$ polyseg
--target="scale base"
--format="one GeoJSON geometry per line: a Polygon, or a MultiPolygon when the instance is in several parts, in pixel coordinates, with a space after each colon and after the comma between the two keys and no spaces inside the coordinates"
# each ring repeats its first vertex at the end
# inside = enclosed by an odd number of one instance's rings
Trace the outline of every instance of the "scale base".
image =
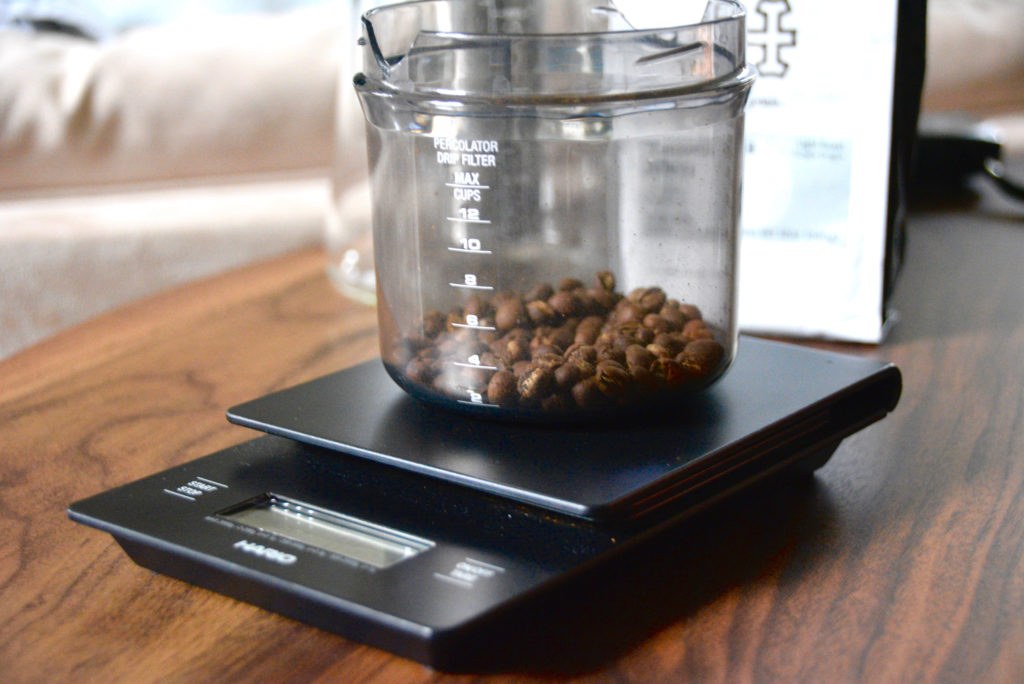
{"type": "MultiPolygon", "coordinates": [[[[800,488],[758,485],[783,472],[809,472],[825,463],[844,437],[883,417],[898,402],[901,375],[890,365],[756,340],[743,341],[740,363],[680,420],[612,428],[521,428],[457,417],[421,406],[392,385],[376,361],[232,409],[233,421],[257,423],[284,436],[266,435],[75,503],[67,511],[73,520],[111,533],[137,564],[446,671],[511,667],[543,652],[565,659],[566,642],[582,643],[622,632],[623,605],[610,606],[606,625],[595,619],[610,599],[635,605],[641,625],[660,602],[638,593],[651,586],[645,572],[686,576],[721,544],[714,527],[742,517],[745,525],[722,532],[725,539],[744,538],[751,549],[783,534],[800,488]],[[729,516],[703,515],[712,505],[747,488],[747,505],[732,507],[729,516]],[[562,451],[537,450],[538,440],[562,451]],[[274,408],[277,421],[259,422],[274,408]]],[[[750,559],[727,558],[710,575],[692,580],[702,587],[712,577],[751,566],[750,559]]],[[[587,653],[609,653],[608,644],[592,644],[587,653]]]]}

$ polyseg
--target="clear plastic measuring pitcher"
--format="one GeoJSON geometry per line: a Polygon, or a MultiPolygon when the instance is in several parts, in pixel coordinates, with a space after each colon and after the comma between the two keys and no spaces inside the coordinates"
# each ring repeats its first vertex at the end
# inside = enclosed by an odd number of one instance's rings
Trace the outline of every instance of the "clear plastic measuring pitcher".
{"type": "Polygon", "coordinates": [[[563,419],[651,410],[707,386],[726,371],[736,348],[736,263],[744,104],[754,75],[745,62],[745,16],[741,4],[727,0],[697,3],[691,24],[636,31],[607,0],[563,0],[558,2],[429,0],[379,8],[363,15],[363,70],[354,81],[367,122],[381,351],[388,373],[408,392],[423,399],[479,415],[519,419],[563,419]]]}

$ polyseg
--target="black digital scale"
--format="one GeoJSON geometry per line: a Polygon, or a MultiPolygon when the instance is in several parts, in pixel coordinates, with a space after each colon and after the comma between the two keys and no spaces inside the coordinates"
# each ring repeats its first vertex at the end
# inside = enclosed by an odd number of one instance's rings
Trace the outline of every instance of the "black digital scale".
{"type": "Polygon", "coordinates": [[[902,376],[894,365],[742,336],[737,361],[718,384],[679,407],[674,415],[587,426],[528,426],[461,417],[417,402],[394,384],[376,360],[229,409],[229,421],[272,433],[75,503],[67,511],[72,519],[110,533],[137,564],[441,669],[457,669],[476,659],[507,615],[542,614],[545,602],[573,580],[697,511],[770,474],[792,467],[810,471],[823,465],[845,437],[885,416],[898,403],[902,376]]]}

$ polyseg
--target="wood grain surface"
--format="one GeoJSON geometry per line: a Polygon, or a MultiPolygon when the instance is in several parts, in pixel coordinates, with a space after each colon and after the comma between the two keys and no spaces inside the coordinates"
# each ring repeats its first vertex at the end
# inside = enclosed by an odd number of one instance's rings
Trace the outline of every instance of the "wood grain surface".
{"type": "Polygon", "coordinates": [[[895,299],[902,319],[883,346],[825,346],[895,362],[903,371],[905,387],[900,404],[891,416],[848,439],[813,480],[775,482],[721,506],[581,583],[523,624],[524,640],[489,672],[447,675],[139,568],[106,534],[69,522],[64,509],[74,500],[250,438],[251,432],[224,421],[226,407],[375,356],[375,313],[334,293],[322,272],[323,254],[308,250],[150,299],[82,325],[0,363],[0,682],[198,682],[215,681],[356,682],[539,681],[570,678],[593,682],[1024,682],[1024,221],[1019,210],[997,201],[919,214],[912,219],[907,262],[895,299]]]}

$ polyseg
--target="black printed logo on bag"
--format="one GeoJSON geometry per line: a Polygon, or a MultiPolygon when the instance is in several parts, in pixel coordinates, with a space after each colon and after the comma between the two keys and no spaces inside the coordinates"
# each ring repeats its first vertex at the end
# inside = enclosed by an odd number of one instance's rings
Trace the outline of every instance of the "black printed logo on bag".
{"type": "Polygon", "coordinates": [[[748,47],[751,52],[751,61],[757,66],[760,77],[774,77],[781,78],[785,76],[790,66],[786,59],[786,49],[796,46],[796,30],[787,28],[787,18],[792,12],[789,0],[759,0],[749,17],[748,36],[748,47]]]}

